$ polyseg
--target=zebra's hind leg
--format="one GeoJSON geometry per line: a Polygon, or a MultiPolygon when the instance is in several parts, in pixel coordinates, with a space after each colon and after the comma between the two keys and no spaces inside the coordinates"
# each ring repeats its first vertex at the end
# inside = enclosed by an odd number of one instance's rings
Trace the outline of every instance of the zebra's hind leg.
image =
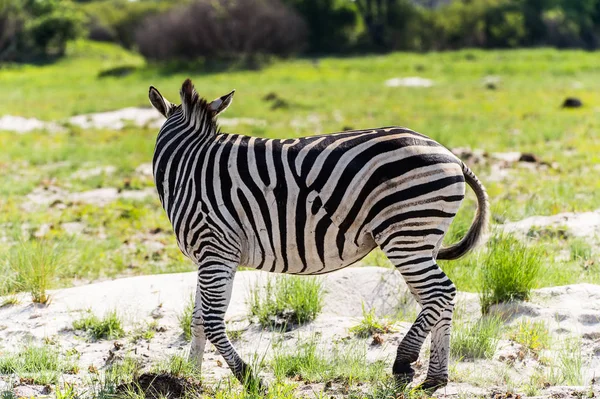
{"type": "Polygon", "coordinates": [[[199,277],[198,279],[195,297],[194,306],[191,323],[191,344],[189,358],[190,361],[197,366],[198,370],[202,370],[201,369],[206,343],[206,335],[204,329],[204,323],[202,313],[202,298],[199,277]]]}
{"type": "Polygon", "coordinates": [[[216,265],[213,263],[199,266],[198,283],[198,288],[200,292],[201,310],[205,336],[213,344],[229,366],[235,377],[246,387],[255,387],[261,390],[265,389],[263,383],[257,378],[253,374],[250,366],[244,362],[235,349],[226,335],[225,314],[230,302],[235,272],[237,264],[230,264],[216,265]]]}
{"type": "Polygon", "coordinates": [[[456,289],[451,281],[435,262],[434,253],[438,239],[431,243],[425,240],[415,243],[408,243],[397,240],[389,240],[382,248],[390,260],[403,276],[409,288],[422,308],[415,321],[399,345],[396,358],[393,367],[393,373],[399,382],[405,384],[410,382],[414,376],[414,371],[411,364],[417,360],[423,343],[429,332],[433,330],[430,365],[428,374],[421,388],[428,389],[435,389],[446,385],[448,378],[447,368],[451,319],[456,289]]]}

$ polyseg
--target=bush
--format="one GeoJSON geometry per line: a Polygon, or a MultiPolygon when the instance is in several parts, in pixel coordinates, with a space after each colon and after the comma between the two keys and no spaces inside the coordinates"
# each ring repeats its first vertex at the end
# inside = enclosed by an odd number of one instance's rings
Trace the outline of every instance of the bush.
{"type": "Polygon", "coordinates": [[[147,19],[137,31],[135,36],[138,49],[145,57],[153,60],[190,59],[202,57],[212,57],[223,58],[269,54],[286,56],[301,50],[304,46],[306,30],[303,20],[292,10],[283,5],[279,0],[222,0],[216,1],[200,0],[193,3],[147,19]]]}
{"type": "Polygon", "coordinates": [[[117,43],[126,48],[132,48],[136,45],[135,34],[136,30],[139,29],[145,19],[153,15],[168,11],[172,7],[173,2],[163,0],[159,1],[150,1],[107,0],[88,2],[82,8],[89,19],[89,33],[88,37],[92,40],[103,41],[112,41],[117,43]]]}
{"type": "Polygon", "coordinates": [[[530,248],[511,235],[499,235],[492,238],[488,245],[489,251],[482,268],[482,285],[481,300],[482,312],[486,313],[491,305],[512,300],[527,300],[534,285],[541,268],[541,254],[538,248],[530,248]]]}
{"type": "Polygon", "coordinates": [[[308,50],[313,53],[332,52],[339,52],[348,50],[355,42],[358,35],[357,22],[358,20],[357,15],[350,2],[335,0],[283,0],[283,2],[296,10],[304,19],[308,28],[308,50]]]}
{"type": "Polygon", "coordinates": [[[64,56],[67,41],[80,37],[83,33],[84,16],[70,0],[5,0],[0,5],[0,60],[22,61],[41,56],[64,56]]]}

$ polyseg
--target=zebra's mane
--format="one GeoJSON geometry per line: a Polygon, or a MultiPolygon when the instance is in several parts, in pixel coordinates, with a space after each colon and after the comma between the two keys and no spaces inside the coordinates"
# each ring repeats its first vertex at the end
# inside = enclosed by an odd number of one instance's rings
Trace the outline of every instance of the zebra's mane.
{"type": "Polygon", "coordinates": [[[199,96],[191,80],[189,78],[184,81],[180,92],[181,102],[181,108],[184,114],[186,120],[196,119],[199,123],[199,127],[208,127],[210,131],[219,134],[220,130],[215,117],[216,115],[214,111],[209,108],[209,103],[206,99],[199,96]]]}

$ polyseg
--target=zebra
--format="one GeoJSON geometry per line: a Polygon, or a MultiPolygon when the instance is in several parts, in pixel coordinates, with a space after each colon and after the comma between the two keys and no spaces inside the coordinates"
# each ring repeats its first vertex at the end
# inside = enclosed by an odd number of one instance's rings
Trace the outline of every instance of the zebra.
{"type": "Polygon", "coordinates": [[[436,259],[450,260],[459,258],[475,247],[484,238],[489,216],[489,205],[485,188],[472,171],[445,147],[426,136],[406,128],[395,126],[289,139],[269,139],[221,133],[216,117],[230,106],[235,90],[210,102],[200,96],[189,78],[180,89],[181,104],[170,103],[153,85],[149,89],[149,101],[166,119],[157,136],[153,158],[153,174],[160,201],[171,223],[181,252],[193,261],[198,271],[191,331],[190,359],[200,368],[207,339],[213,344],[240,382],[259,381],[236,351],[227,336],[224,318],[231,296],[234,276],[239,265],[270,272],[300,275],[318,275],[348,267],[379,246],[402,276],[422,309],[399,345],[391,373],[400,381],[409,384],[415,375],[412,367],[428,334],[432,334],[428,371],[421,388],[433,391],[448,384],[449,337],[457,288],[436,263],[436,259]],[[469,230],[459,242],[449,247],[441,247],[442,240],[465,196],[465,181],[477,195],[477,211],[469,230]]]}

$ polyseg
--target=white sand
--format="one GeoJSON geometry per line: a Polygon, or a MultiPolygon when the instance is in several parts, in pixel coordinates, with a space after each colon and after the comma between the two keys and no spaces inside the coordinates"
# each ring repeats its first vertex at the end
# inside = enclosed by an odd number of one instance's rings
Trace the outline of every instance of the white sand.
{"type": "MultiPolygon", "coordinates": [[[[82,355],[79,361],[82,371],[79,376],[68,376],[75,381],[81,379],[90,364],[102,369],[112,357],[121,358],[127,353],[133,353],[148,364],[174,353],[185,351],[187,346],[181,336],[178,318],[195,288],[195,273],[182,273],[125,278],[50,292],[52,301],[48,307],[33,306],[26,294],[20,294],[21,304],[0,309],[0,345],[6,349],[16,348],[29,340],[39,341],[46,337],[56,337],[63,350],[74,348],[82,355]],[[126,338],[119,340],[124,347],[115,351],[112,341],[88,342],[82,333],[70,330],[73,321],[81,317],[87,309],[100,316],[115,308],[124,320],[128,331],[155,318],[167,331],[158,333],[149,343],[144,341],[135,344],[126,338]]],[[[347,330],[362,318],[362,303],[368,309],[373,306],[380,315],[394,315],[400,307],[415,307],[414,302],[406,299],[408,294],[404,282],[394,270],[376,267],[352,267],[322,277],[327,294],[323,311],[314,322],[284,334],[284,345],[295,346],[300,338],[318,334],[323,345],[352,336],[347,330]]],[[[582,343],[586,379],[600,375],[600,286],[584,284],[547,288],[535,291],[531,302],[498,306],[495,311],[507,315],[506,329],[523,318],[544,321],[557,342],[566,337],[578,337],[582,343]]],[[[522,348],[507,341],[502,341],[493,360],[470,363],[460,362],[453,367],[451,373],[456,382],[451,382],[447,388],[439,393],[439,397],[468,396],[500,389],[502,384],[495,376],[503,369],[517,384],[526,381],[540,363],[530,356],[514,361],[522,348]],[[465,377],[480,376],[485,385],[478,387],[460,380],[465,377]]],[[[279,334],[263,330],[248,321],[246,299],[250,285],[257,281],[262,285],[269,276],[267,272],[243,271],[237,273],[234,283],[233,295],[226,319],[231,330],[243,330],[242,338],[233,344],[246,359],[255,354],[270,356],[273,352],[272,342],[279,334]]],[[[385,335],[383,346],[368,346],[367,358],[371,361],[382,358],[391,365],[396,348],[411,323],[396,323],[397,332],[385,335]]],[[[208,345],[202,372],[208,381],[220,379],[229,375],[229,371],[211,345],[208,345]]],[[[479,316],[478,295],[460,292],[458,302],[466,318],[473,320],[479,316]]],[[[417,379],[422,379],[426,370],[426,344],[417,371],[417,379]]],[[[576,388],[568,387],[552,387],[560,393],[569,394],[576,388]]],[[[309,394],[312,389],[319,389],[319,384],[302,387],[302,392],[309,394]]],[[[545,390],[543,397],[549,397],[551,390],[545,390]]]]}

